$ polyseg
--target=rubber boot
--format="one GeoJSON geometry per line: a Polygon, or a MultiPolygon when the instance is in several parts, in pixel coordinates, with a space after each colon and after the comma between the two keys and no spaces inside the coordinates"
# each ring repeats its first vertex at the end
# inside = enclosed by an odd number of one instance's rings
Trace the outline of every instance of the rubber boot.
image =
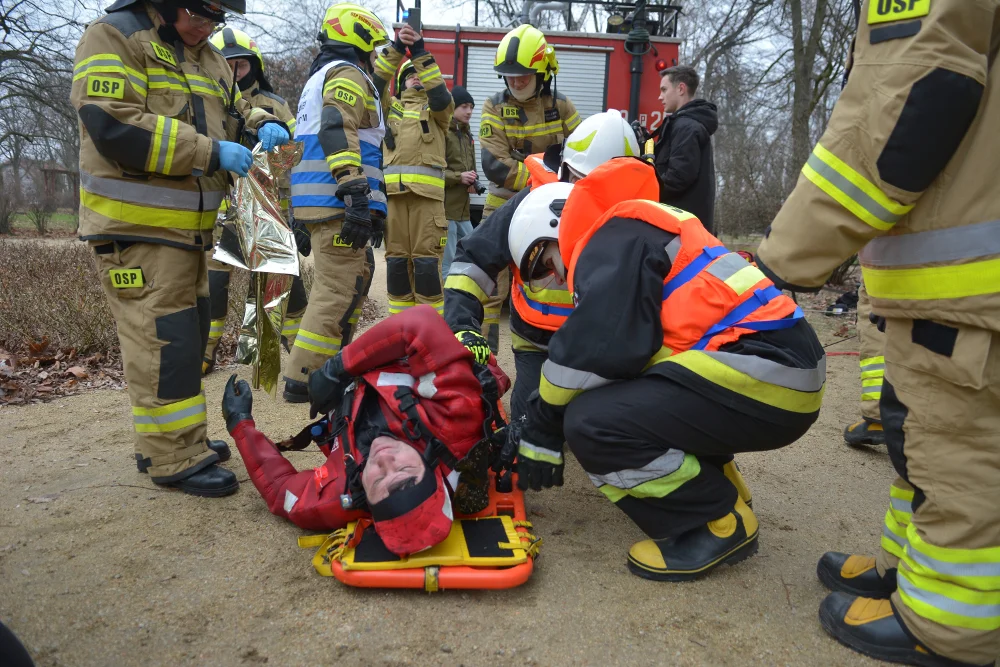
{"type": "Polygon", "coordinates": [[[876,569],[876,560],[872,557],[845,554],[838,552],[827,552],[820,559],[817,566],[817,575],[821,582],[830,590],[876,599],[888,599],[896,588],[896,568],[889,569],[884,577],[880,576],[876,569]]]}
{"type": "Polygon", "coordinates": [[[852,446],[867,445],[885,445],[885,437],[882,424],[867,419],[863,419],[846,427],[844,431],[844,439],[847,444],[852,446]]]}
{"type": "Polygon", "coordinates": [[[176,481],[167,483],[161,486],[176,488],[190,495],[202,497],[221,497],[235,493],[239,487],[238,479],[234,473],[215,464],[211,464],[187,477],[176,481]]]}
{"type": "Polygon", "coordinates": [[[733,510],[723,517],[679,536],[660,540],[644,540],[633,545],[628,554],[628,569],[635,575],[652,580],[678,582],[693,580],[706,574],[722,564],[732,564],[746,559],[756,553],[758,546],[758,521],[742,498],[738,498],[733,510]]]}
{"type": "MultiPolygon", "coordinates": [[[[207,447],[218,455],[218,462],[223,462],[228,461],[231,457],[231,451],[228,445],[225,441],[211,439],[207,441],[207,447]]],[[[149,459],[142,459],[139,454],[136,454],[136,460],[138,472],[148,474],[149,463],[149,459]]]]}
{"type": "Polygon", "coordinates": [[[309,402],[308,388],[308,384],[305,382],[285,378],[285,384],[283,392],[283,397],[286,402],[293,403],[305,403],[309,402]]]}
{"type": "Polygon", "coordinates": [[[726,477],[737,489],[739,496],[749,508],[753,508],[752,499],[752,495],[748,485],[743,477],[739,468],[735,461],[730,461],[724,465],[723,470],[726,477]]]}
{"type": "Polygon", "coordinates": [[[879,600],[854,596],[840,592],[833,592],[826,597],[819,607],[819,619],[824,629],[839,642],[860,653],[879,660],[928,667],[969,667],[969,663],[960,662],[935,654],[917,642],[909,633],[895,614],[890,599],[879,600]]]}

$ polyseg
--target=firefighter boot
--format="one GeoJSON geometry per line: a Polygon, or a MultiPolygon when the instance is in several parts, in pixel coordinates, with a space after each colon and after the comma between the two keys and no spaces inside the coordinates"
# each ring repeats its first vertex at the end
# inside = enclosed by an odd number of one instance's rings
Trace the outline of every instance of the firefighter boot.
{"type": "Polygon", "coordinates": [[[824,629],[839,642],[856,651],[870,657],[881,660],[925,667],[965,667],[970,664],[953,660],[933,653],[914,639],[894,612],[891,601],[887,599],[880,600],[855,596],[840,592],[832,592],[822,602],[819,609],[820,622],[824,629]]]}
{"type": "Polygon", "coordinates": [[[162,486],[177,488],[187,494],[202,497],[221,497],[233,494],[238,490],[239,486],[238,480],[233,472],[215,464],[211,464],[184,478],[163,484],[162,486]]]}
{"type": "Polygon", "coordinates": [[[210,357],[203,358],[202,365],[202,374],[203,376],[207,375],[213,371],[216,365],[217,349],[217,345],[212,349],[210,357]]]}
{"type": "MultiPolygon", "coordinates": [[[[228,461],[231,457],[231,451],[228,445],[225,441],[208,439],[207,444],[208,448],[218,455],[218,462],[223,462],[228,461]]],[[[149,459],[142,459],[140,454],[136,454],[136,461],[138,472],[148,474],[149,459]]]]}
{"type": "Polygon", "coordinates": [[[286,402],[293,403],[305,403],[309,402],[308,383],[290,379],[285,377],[285,386],[283,392],[283,397],[286,402]]]}
{"type": "Polygon", "coordinates": [[[734,460],[724,464],[723,471],[726,477],[737,489],[739,496],[748,507],[752,509],[752,495],[748,485],[743,477],[739,468],[734,460]]]}
{"type": "Polygon", "coordinates": [[[732,564],[746,559],[756,553],[758,546],[758,523],[756,517],[743,500],[738,498],[733,510],[723,517],[675,537],[658,540],[644,540],[633,545],[628,554],[628,567],[632,573],[644,578],[661,581],[683,582],[695,579],[706,574],[721,564],[732,564]]]}
{"type": "Polygon", "coordinates": [[[876,599],[888,599],[896,587],[896,568],[888,569],[884,577],[879,575],[876,569],[876,560],[872,557],[853,555],[836,552],[827,552],[820,559],[817,566],[817,575],[821,582],[830,590],[876,599]]]}
{"type": "Polygon", "coordinates": [[[863,419],[846,427],[844,433],[844,439],[847,444],[852,446],[865,445],[885,445],[885,438],[883,428],[881,423],[875,422],[867,419],[863,419]]]}

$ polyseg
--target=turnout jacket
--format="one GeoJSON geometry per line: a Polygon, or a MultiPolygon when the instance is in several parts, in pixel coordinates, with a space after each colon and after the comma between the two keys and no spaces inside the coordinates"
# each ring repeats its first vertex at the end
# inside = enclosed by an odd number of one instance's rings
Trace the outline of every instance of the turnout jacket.
{"type": "Polygon", "coordinates": [[[549,146],[561,143],[582,122],[571,100],[558,92],[554,95],[543,93],[525,102],[521,102],[504,90],[489,97],[482,108],[479,135],[481,147],[481,163],[490,186],[485,206],[496,208],[528,184],[530,174],[524,160],[530,154],[543,152],[549,146]]]}
{"type": "Polygon", "coordinates": [[[445,211],[447,220],[466,221],[471,219],[469,206],[470,198],[467,185],[461,183],[461,172],[476,171],[475,149],[474,141],[468,124],[459,122],[452,117],[449,127],[446,140],[445,197],[445,211]]]}
{"type": "Polygon", "coordinates": [[[433,56],[415,44],[412,48],[418,51],[412,54],[411,61],[424,88],[420,90],[412,88],[400,91],[398,98],[392,100],[388,115],[384,172],[388,196],[408,192],[439,201],[445,200],[446,135],[454,107],[454,102],[433,56]]]}
{"type": "Polygon", "coordinates": [[[182,44],[172,26],[163,25],[157,13],[146,2],[133,2],[114,10],[87,27],[76,49],[71,99],[80,119],[80,203],[79,236],[85,240],[123,240],[152,242],[194,249],[210,249],[216,213],[227,192],[231,176],[219,167],[219,141],[240,141],[240,121],[227,113],[231,106],[252,134],[266,122],[279,122],[276,117],[251,105],[233,84],[232,71],[221,53],[206,41],[192,48],[182,44]]]}

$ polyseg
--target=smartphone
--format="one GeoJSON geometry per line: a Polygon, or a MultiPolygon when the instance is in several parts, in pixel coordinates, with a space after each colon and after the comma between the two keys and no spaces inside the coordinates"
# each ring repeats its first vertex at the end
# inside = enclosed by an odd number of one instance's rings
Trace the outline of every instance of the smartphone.
{"type": "Polygon", "coordinates": [[[413,29],[419,33],[421,29],[421,7],[414,7],[407,10],[406,23],[410,25],[413,29]]]}

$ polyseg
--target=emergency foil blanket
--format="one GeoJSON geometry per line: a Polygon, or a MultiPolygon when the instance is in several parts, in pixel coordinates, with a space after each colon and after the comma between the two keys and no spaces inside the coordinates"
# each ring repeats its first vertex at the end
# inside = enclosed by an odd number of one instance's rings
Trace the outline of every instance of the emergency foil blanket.
{"type": "Polygon", "coordinates": [[[256,389],[263,388],[274,397],[281,366],[280,353],[280,338],[293,276],[299,275],[298,253],[292,230],[281,213],[278,180],[302,159],[303,143],[287,143],[267,153],[259,143],[253,151],[253,164],[247,177],[236,178],[230,204],[223,221],[221,238],[213,256],[216,260],[251,271],[251,279],[237,349],[236,362],[253,366],[252,386],[256,389]]]}

